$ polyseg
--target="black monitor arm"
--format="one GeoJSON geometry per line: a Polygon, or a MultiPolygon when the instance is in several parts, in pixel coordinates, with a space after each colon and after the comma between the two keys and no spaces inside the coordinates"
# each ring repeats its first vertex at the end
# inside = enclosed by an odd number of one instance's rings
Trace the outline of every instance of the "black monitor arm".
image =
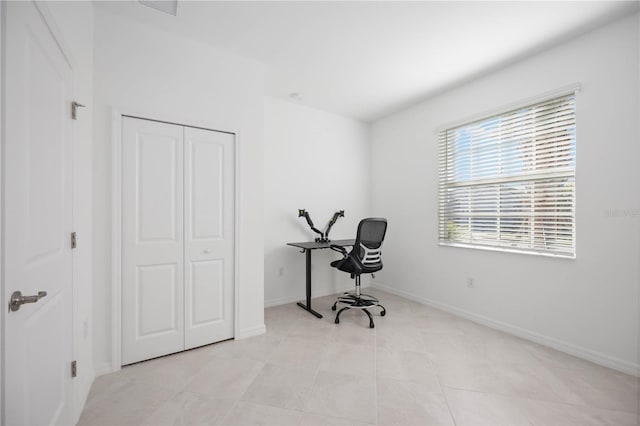
{"type": "Polygon", "coordinates": [[[335,213],[333,217],[327,226],[325,232],[318,230],[314,225],[308,213],[305,209],[298,209],[298,217],[304,217],[312,231],[320,234],[320,237],[315,239],[316,242],[331,242],[328,238],[329,233],[332,227],[335,223],[339,217],[344,217],[344,210],[341,210],[335,213]]]}
{"type": "Polygon", "coordinates": [[[344,210],[340,210],[340,211],[334,213],[334,214],[331,220],[328,224],[325,233],[325,235],[328,241],[329,234],[331,229],[339,217],[344,217],[344,210]]]}
{"type": "Polygon", "coordinates": [[[325,240],[325,236],[323,232],[322,232],[316,228],[315,227],[308,213],[305,209],[299,209],[298,212],[298,217],[304,217],[311,230],[319,234],[320,234],[320,238],[316,238],[316,242],[317,241],[323,242],[325,240]]]}

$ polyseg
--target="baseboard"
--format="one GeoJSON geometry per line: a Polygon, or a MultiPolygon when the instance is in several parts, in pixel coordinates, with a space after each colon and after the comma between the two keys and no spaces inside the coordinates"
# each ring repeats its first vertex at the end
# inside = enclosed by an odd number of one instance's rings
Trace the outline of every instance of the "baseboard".
{"type": "Polygon", "coordinates": [[[265,308],[268,308],[281,305],[292,303],[304,300],[306,296],[289,296],[287,297],[265,300],[264,305],[265,308]]]}
{"type": "Polygon", "coordinates": [[[94,369],[95,375],[96,378],[103,375],[108,374],[113,372],[112,366],[110,362],[105,362],[97,364],[96,364],[94,369]]]}
{"type": "Polygon", "coordinates": [[[266,326],[263,324],[258,326],[246,328],[244,329],[240,329],[235,337],[235,339],[243,339],[256,336],[261,335],[266,333],[266,326]]]}
{"type": "MultiPolygon", "coordinates": [[[[264,305],[265,308],[273,307],[277,306],[306,300],[305,299],[305,294],[295,296],[289,296],[280,298],[265,300],[264,305]]],[[[339,288],[334,291],[329,291],[327,290],[316,293],[314,292],[313,296],[314,298],[326,296],[347,291],[353,291],[353,284],[343,286],[343,288],[339,288]]],[[[368,282],[362,282],[361,288],[366,288],[372,285],[368,282]]]]}
{"type": "Polygon", "coordinates": [[[373,283],[374,288],[404,297],[461,317],[486,326],[550,347],[557,350],[592,362],[618,371],[638,377],[640,370],[640,365],[607,355],[544,335],[519,327],[462,309],[454,306],[439,302],[413,294],[379,283],[373,283]]]}

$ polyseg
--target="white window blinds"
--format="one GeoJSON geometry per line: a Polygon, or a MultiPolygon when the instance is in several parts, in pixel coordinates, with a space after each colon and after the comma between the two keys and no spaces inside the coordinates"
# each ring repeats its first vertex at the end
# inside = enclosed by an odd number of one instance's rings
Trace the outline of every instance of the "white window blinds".
{"type": "Polygon", "coordinates": [[[439,238],[441,244],[505,249],[573,257],[575,253],[575,169],[576,149],[575,96],[573,93],[439,132],[439,238]]]}

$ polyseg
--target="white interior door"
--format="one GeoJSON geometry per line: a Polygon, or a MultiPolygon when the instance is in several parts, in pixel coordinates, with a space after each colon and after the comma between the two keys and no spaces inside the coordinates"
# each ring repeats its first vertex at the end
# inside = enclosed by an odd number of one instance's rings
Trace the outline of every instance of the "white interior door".
{"type": "Polygon", "coordinates": [[[233,134],[185,127],[185,345],[187,349],[233,337],[234,265],[234,198],[235,186],[234,179],[235,151],[233,134]]]}
{"type": "Polygon", "coordinates": [[[4,401],[5,415],[3,425],[72,424],[72,384],[70,367],[73,353],[72,257],[70,239],[72,228],[72,127],[70,113],[72,97],[72,70],[38,8],[31,2],[6,2],[5,79],[5,130],[3,163],[4,177],[3,277],[5,301],[9,301],[14,291],[20,291],[27,297],[43,291],[48,294],[36,303],[23,304],[18,311],[10,312],[5,304],[2,310],[4,317],[4,401]]]}
{"type": "Polygon", "coordinates": [[[127,364],[179,351],[184,349],[183,206],[183,128],[176,125],[125,117],[122,122],[122,317],[122,364],[127,364]]]}

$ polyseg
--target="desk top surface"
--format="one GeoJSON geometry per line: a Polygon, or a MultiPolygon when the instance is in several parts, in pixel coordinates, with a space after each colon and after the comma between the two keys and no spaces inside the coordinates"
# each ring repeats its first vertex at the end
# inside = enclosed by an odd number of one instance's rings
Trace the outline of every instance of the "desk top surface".
{"type": "Polygon", "coordinates": [[[355,242],[355,239],[344,239],[342,240],[332,240],[329,242],[317,242],[313,241],[309,242],[298,242],[286,243],[288,245],[304,249],[324,249],[329,248],[332,244],[340,246],[353,246],[355,242]]]}

